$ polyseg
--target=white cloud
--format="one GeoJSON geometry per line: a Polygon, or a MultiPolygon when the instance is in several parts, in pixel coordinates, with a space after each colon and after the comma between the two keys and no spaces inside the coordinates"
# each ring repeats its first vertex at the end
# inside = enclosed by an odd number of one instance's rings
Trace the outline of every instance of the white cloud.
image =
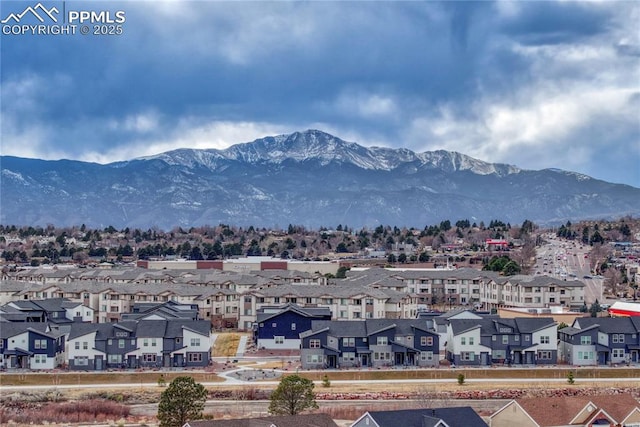
{"type": "Polygon", "coordinates": [[[170,132],[168,136],[149,140],[136,140],[129,144],[115,147],[103,152],[92,151],[83,154],[80,160],[106,163],[153,155],[180,148],[205,149],[224,149],[236,143],[247,142],[269,135],[291,132],[292,130],[283,126],[268,123],[246,122],[215,121],[207,123],[200,123],[194,119],[188,118],[180,121],[173,132],[170,132]]]}

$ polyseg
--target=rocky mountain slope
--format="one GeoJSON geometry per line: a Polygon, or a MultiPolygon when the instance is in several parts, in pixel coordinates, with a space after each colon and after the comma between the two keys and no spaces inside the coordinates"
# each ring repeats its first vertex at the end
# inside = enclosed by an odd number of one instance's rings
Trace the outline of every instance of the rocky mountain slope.
{"type": "Polygon", "coordinates": [[[579,174],[555,169],[523,170],[511,165],[487,163],[459,153],[443,151],[416,153],[406,149],[370,148],[347,142],[321,131],[308,131],[269,137],[219,150],[180,149],[149,157],[103,165],[69,160],[49,161],[5,156],[1,158],[1,200],[0,221],[4,224],[29,225],[66,225],[152,227],[167,229],[177,226],[215,225],[220,223],[266,227],[286,227],[289,223],[313,228],[341,224],[353,227],[389,225],[422,227],[445,220],[466,219],[485,222],[496,219],[517,224],[527,219],[544,224],[591,218],[612,218],[640,213],[640,189],[625,185],[608,183],[579,174]]]}

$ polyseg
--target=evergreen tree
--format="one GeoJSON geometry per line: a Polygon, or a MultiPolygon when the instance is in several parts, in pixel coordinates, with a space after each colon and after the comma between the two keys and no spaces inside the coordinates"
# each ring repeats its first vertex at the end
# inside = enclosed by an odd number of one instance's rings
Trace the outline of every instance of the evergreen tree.
{"type": "Polygon", "coordinates": [[[276,415],[296,415],[307,409],[318,409],[313,390],[314,386],[313,381],[296,375],[291,375],[283,378],[276,389],[272,393],[270,397],[269,413],[276,415]]]}
{"type": "Polygon", "coordinates": [[[160,427],[182,427],[187,421],[201,419],[208,392],[202,384],[196,383],[192,377],[182,376],[174,379],[166,389],[162,392],[158,408],[158,413],[157,417],[160,423],[160,427]]]}

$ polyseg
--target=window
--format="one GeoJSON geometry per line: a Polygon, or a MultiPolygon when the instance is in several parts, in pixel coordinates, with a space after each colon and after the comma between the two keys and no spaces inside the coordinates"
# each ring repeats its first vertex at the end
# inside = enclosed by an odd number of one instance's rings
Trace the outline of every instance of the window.
{"type": "Polygon", "coordinates": [[[155,363],[156,361],[156,354],[143,354],[143,361],[147,363],[155,363]]]}
{"type": "Polygon", "coordinates": [[[75,349],[78,350],[80,349],[80,342],[75,342],[75,349]]]}
{"type": "Polygon", "coordinates": [[[196,346],[200,346],[200,338],[191,338],[190,341],[190,346],[194,347],[196,346]]]}
{"type": "Polygon", "coordinates": [[[34,357],[34,362],[37,364],[46,363],[47,359],[47,356],[44,354],[36,354],[34,357]]]}
{"type": "Polygon", "coordinates": [[[469,345],[474,345],[474,337],[469,337],[469,345]]]}
{"type": "Polygon", "coordinates": [[[624,351],[624,349],[620,348],[615,348],[617,349],[612,349],[612,357],[615,358],[622,358],[625,356],[624,351]]]}
{"type": "Polygon", "coordinates": [[[118,348],[123,349],[125,348],[125,340],[123,339],[119,339],[118,342],[118,348]]]}
{"type": "Polygon", "coordinates": [[[347,311],[340,311],[339,313],[339,317],[342,318],[346,318],[347,316],[347,311]]]}
{"type": "Polygon", "coordinates": [[[296,330],[296,323],[292,323],[291,326],[291,330],[296,330]]]}
{"type": "Polygon", "coordinates": [[[284,336],[274,336],[275,345],[276,344],[284,344],[284,336]]]}
{"type": "Polygon", "coordinates": [[[154,337],[151,341],[151,346],[154,347],[156,346],[156,340],[154,337]]]}
{"type": "Polygon", "coordinates": [[[361,313],[359,312],[353,312],[353,318],[361,318],[361,313]]]}
{"type": "Polygon", "coordinates": [[[143,342],[143,346],[146,347],[150,346],[149,345],[149,341],[148,338],[144,338],[143,342]]]}
{"type": "Polygon", "coordinates": [[[388,345],[388,337],[386,336],[378,336],[377,339],[377,345],[388,345]]]}
{"type": "Polygon", "coordinates": [[[36,339],[34,342],[34,348],[37,349],[47,349],[47,340],[45,339],[39,339],[41,340],[36,339]]]}
{"type": "Polygon", "coordinates": [[[504,350],[493,350],[492,353],[492,359],[494,360],[498,360],[505,359],[506,357],[506,351],[504,350]]]}
{"type": "Polygon", "coordinates": [[[118,354],[109,354],[107,360],[108,363],[111,364],[117,364],[121,363],[122,359],[122,355],[118,354]]]}
{"type": "Polygon", "coordinates": [[[466,337],[461,337],[460,339],[461,345],[466,345],[466,337]]]}
{"type": "Polygon", "coordinates": [[[272,322],[272,328],[276,328],[277,327],[277,323],[276,322],[272,322]]]}
{"type": "Polygon", "coordinates": [[[475,356],[474,352],[461,352],[460,355],[460,359],[463,361],[474,361],[474,356],[475,356]]]}
{"type": "Polygon", "coordinates": [[[509,342],[509,336],[507,335],[502,335],[502,344],[508,344],[509,342]]]}
{"type": "Polygon", "coordinates": [[[82,343],[83,350],[88,350],[88,341],[87,343],[86,341],[82,343]]]}
{"type": "Polygon", "coordinates": [[[421,346],[432,346],[433,344],[433,337],[429,336],[422,336],[421,339],[421,346]]]}
{"type": "Polygon", "coordinates": [[[590,345],[591,343],[591,336],[581,336],[580,339],[580,344],[583,345],[590,345]]]}
{"type": "Polygon", "coordinates": [[[307,355],[307,363],[322,363],[323,361],[323,356],[321,355],[317,355],[313,354],[315,355],[307,355]]]}
{"type": "Polygon", "coordinates": [[[311,339],[309,342],[309,348],[320,348],[321,343],[320,339],[311,339]]]}
{"type": "Polygon", "coordinates": [[[355,353],[353,352],[344,352],[342,356],[343,361],[355,361],[355,353]]]}
{"type": "Polygon", "coordinates": [[[89,361],[87,356],[82,356],[74,358],[74,365],[77,366],[87,366],[89,362],[89,361]]]}
{"type": "Polygon", "coordinates": [[[550,351],[538,351],[538,356],[536,357],[540,360],[551,360],[552,356],[552,352],[550,351]]]}
{"type": "Polygon", "coordinates": [[[188,362],[202,362],[202,353],[187,353],[187,358],[188,362]]]}
{"type": "Polygon", "coordinates": [[[373,305],[373,299],[366,299],[366,305],[373,305]]]}
{"type": "Polygon", "coordinates": [[[420,353],[420,359],[423,361],[432,361],[433,359],[433,352],[429,351],[423,352],[425,351],[421,352],[420,353]]]}
{"type": "Polygon", "coordinates": [[[379,361],[390,360],[391,358],[391,357],[390,353],[386,352],[374,352],[374,360],[379,361]]]}
{"type": "Polygon", "coordinates": [[[548,336],[541,336],[540,339],[540,344],[549,344],[550,342],[550,337],[548,336]]]}
{"type": "Polygon", "coordinates": [[[578,359],[581,360],[593,360],[593,353],[592,351],[588,351],[582,352],[584,351],[579,351],[578,354],[578,359]]]}
{"type": "Polygon", "coordinates": [[[625,342],[624,335],[625,334],[612,334],[612,342],[615,343],[623,343],[625,342]]]}
{"type": "Polygon", "coordinates": [[[346,347],[355,347],[355,338],[353,337],[344,337],[343,340],[343,346],[346,347]]]}

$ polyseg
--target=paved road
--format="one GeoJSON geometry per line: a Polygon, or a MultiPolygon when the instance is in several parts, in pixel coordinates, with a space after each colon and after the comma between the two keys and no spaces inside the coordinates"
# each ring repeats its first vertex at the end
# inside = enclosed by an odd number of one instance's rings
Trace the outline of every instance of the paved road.
{"type": "MultiPolygon", "coordinates": [[[[136,383],[76,384],[14,386],[0,386],[0,394],[11,391],[57,390],[119,388],[158,388],[157,382],[145,383],[136,383]]],[[[441,379],[412,379],[390,380],[332,380],[331,384],[335,385],[362,384],[432,384],[453,383],[457,379],[447,378],[441,379]]],[[[465,383],[473,384],[478,383],[514,384],[531,383],[562,383],[566,384],[567,380],[565,376],[558,378],[473,378],[466,377],[465,383]]],[[[204,386],[213,388],[234,386],[245,387],[249,385],[260,385],[277,386],[280,381],[251,381],[234,378],[223,382],[201,382],[204,386]]],[[[575,382],[579,385],[581,381],[590,382],[596,380],[600,383],[633,383],[640,386],[640,379],[635,378],[576,378],[575,382]]],[[[316,386],[322,386],[322,381],[315,381],[316,386]]]]}

